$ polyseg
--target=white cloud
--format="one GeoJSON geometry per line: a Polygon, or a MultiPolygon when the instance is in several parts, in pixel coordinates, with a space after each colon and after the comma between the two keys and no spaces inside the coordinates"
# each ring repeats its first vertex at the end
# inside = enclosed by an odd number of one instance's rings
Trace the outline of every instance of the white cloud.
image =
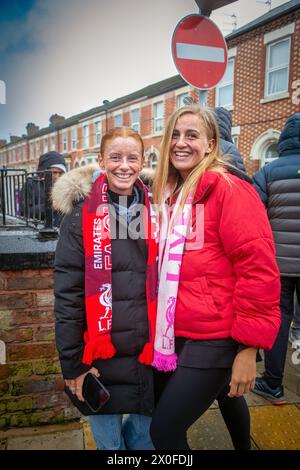
{"type": "MultiPolygon", "coordinates": [[[[47,126],[49,116],[55,112],[68,116],[101,104],[104,99],[114,99],[177,73],[171,57],[171,40],[173,31],[180,18],[190,13],[197,13],[198,9],[195,0],[101,0],[39,0],[36,6],[30,13],[23,24],[19,24],[16,31],[16,24],[7,26],[5,44],[16,45],[24,38],[29,47],[13,54],[5,61],[6,69],[0,78],[5,80],[7,85],[7,105],[0,108],[0,136],[7,136],[9,132],[21,134],[25,132],[26,123],[32,121],[41,126],[47,126]]],[[[239,21],[238,26],[266,12],[268,9],[252,0],[241,0],[219,11],[214,12],[212,17],[220,27],[229,19],[220,12],[237,12],[239,21]]],[[[277,0],[277,4],[281,3],[285,0],[277,0]]]]}

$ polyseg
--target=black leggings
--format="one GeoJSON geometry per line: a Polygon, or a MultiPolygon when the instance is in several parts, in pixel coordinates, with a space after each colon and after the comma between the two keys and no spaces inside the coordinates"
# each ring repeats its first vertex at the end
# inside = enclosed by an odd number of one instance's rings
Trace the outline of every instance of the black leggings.
{"type": "Polygon", "coordinates": [[[215,399],[217,398],[222,415],[231,437],[235,450],[247,450],[251,449],[250,432],[250,418],[247,403],[243,397],[228,398],[227,394],[229,390],[229,383],[232,369],[199,369],[179,366],[171,376],[158,402],[150,429],[151,437],[156,450],[188,450],[187,433],[188,428],[208,409],[215,399]]]}

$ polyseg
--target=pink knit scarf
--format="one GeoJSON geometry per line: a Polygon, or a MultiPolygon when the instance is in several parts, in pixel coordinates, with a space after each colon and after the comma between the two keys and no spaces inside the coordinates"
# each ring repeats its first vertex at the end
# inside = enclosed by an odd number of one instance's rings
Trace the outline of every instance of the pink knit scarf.
{"type": "MultiPolygon", "coordinates": [[[[171,371],[176,369],[177,365],[177,356],[174,349],[175,343],[174,333],[175,313],[179,280],[183,254],[190,221],[193,196],[190,192],[187,198],[183,210],[178,211],[182,197],[182,190],[178,196],[174,207],[170,212],[170,208],[167,204],[163,203],[161,207],[161,220],[159,250],[159,261],[158,265],[159,275],[158,302],[158,307],[156,325],[156,332],[154,346],[154,357],[152,365],[159,370],[164,371],[171,371]]],[[[165,195],[164,201],[168,200],[169,192],[168,190],[165,195]]]]}

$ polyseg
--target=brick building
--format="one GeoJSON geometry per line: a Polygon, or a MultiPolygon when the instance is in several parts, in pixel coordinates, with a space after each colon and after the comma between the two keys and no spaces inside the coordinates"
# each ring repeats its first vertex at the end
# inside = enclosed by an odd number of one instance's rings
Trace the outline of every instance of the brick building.
{"type": "MultiPolygon", "coordinates": [[[[228,48],[228,65],[225,75],[217,87],[208,93],[208,106],[225,106],[232,112],[233,122],[232,134],[235,142],[239,148],[244,160],[248,173],[252,174],[262,165],[277,157],[276,143],[284,123],[289,115],[300,111],[300,0],[292,0],[278,7],[235,31],[226,37],[228,48]]],[[[184,103],[184,98],[189,96],[194,100],[198,100],[198,92],[188,85],[177,75],[112,101],[104,100],[102,105],[66,119],[62,116],[51,115],[49,127],[42,129],[32,123],[27,124],[27,134],[21,137],[11,136],[10,142],[0,141],[0,167],[36,169],[39,156],[49,150],[56,150],[63,153],[70,168],[96,161],[102,134],[110,127],[124,125],[131,126],[140,132],[145,142],[146,165],[154,167],[159,157],[159,145],[166,120],[173,110],[184,103]]]]}

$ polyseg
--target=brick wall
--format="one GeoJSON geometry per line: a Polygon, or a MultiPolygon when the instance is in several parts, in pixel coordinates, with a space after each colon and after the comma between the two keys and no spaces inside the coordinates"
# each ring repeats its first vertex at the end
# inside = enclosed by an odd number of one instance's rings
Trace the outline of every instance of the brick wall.
{"type": "Polygon", "coordinates": [[[6,364],[0,364],[0,428],[18,426],[29,426],[50,423],[59,423],[79,417],[79,414],[63,392],[63,382],[54,340],[53,287],[53,269],[34,270],[30,269],[17,271],[6,271],[0,273],[0,340],[4,342],[6,347],[6,364]]]}
{"type": "MultiPolygon", "coordinates": [[[[253,146],[258,137],[269,129],[280,131],[289,115],[300,111],[299,103],[293,101],[292,97],[296,92],[300,98],[300,85],[295,85],[296,81],[300,81],[300,26],[299,9],[238,36],[227,40],[229,50],[236,47],[234,86],[233,127],[240,127],[239,144],[239,149],[244,159],[247,171],[251,176],[260,166],[261,155],[250,156],[253,146]],[[265,71],[266,53],[267,47],[264,43],[264,35],[283,27],[291,23],[295,23],[295,30],[291,37],[291,55],[289,77],[289,97],[264,103],[260,102],[264,97],[265,71]],[[297,88],[297,92],[293,86],[297,88]]],[[[146,102],[140,101],[140,112],[141,134],[145,141],[145,151],[149,150],[152,146],[159,147],[160,137],[153,136],[153,113],[151,99],[146,97],[146,102]]],[[[175,90],[161,94],[165,107],[165,121],[175,108],[175,90]]],[[[123,109],[118,110],[123,113],[123,121],[125,125],[130,124],[130,116],[128,112],[128,106],[132,103],[124,103],[123,109]]],[[[72,152],[72,165],[77,158],[86,157],[88,150],[77,150],[72,152]]],[[[112,109],[107,111],[107,123],[108,129],[114,126],[112,109]]],[[[215,107],[215,91],[211,90],[208,96],[208,106],[215,107]]],[[[78,130],[79,149],[82,149],[83,143],[82,129],[80,124],[78,130]]],[[[94,125],[90,126],[90,151],[94,151],[93,146],[94,125]]],[[[190,94],[197,102],[199,93],[190,87],[190,94]]],[[[102,132],[105,132],[106,120],[102,113],[102,132]]],[[[36,159],[36,147],[34,143],[34,153],[36,159]]],[[[29,159],[29,146],[28,148],[28,161],[29,159]]]]}
{"type": "MultiPolygon", "coordinates": [[[[229,41],[228,48],[238,47],[235,65],[234,92],[233,126],[240,126],[241,130],[239,138],[239,149],[244,159],[247,171],[251,175],[259,168],[260,160],[250,160],[250,154],[253,144],[260,135],[271,128],[280,132],[289,115],[300,111],[300,105],[292,102],[292,84],[296,79],[300,79],[300,25],[299,10],[274,21],[242,36],[229,41]],[[289,77],[289,89],[290,97],[265,103],[260,103],[264,96],[266,52],[267,47],[264,43],[264,34],[281,28],[295,21],[295,31],[292,35],[291,50],[291,57],[289,77]]],[[[261,155],[255,155],[256,158],[261,158],[261,155]]]]}

